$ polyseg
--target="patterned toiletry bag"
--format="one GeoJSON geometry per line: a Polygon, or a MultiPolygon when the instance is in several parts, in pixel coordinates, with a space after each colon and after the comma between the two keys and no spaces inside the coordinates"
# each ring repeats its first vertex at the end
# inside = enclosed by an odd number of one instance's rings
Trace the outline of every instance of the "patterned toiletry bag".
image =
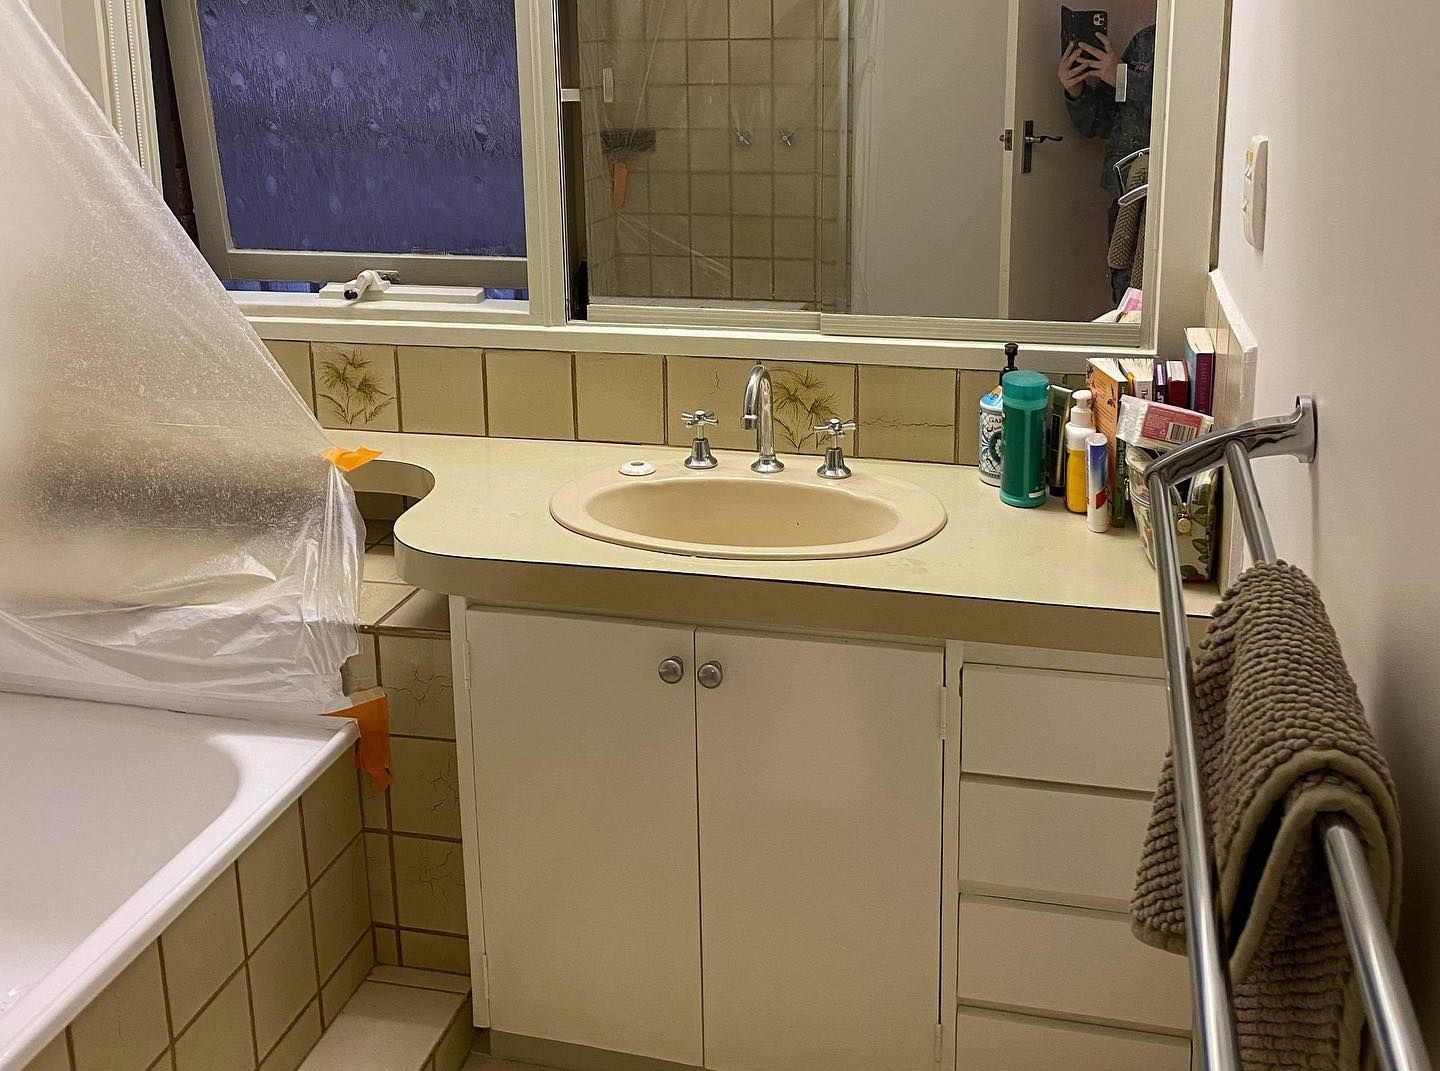
{"type": "MultiPolygon", "coordinates": [[[[1189,582],[1206,582],[1216,575],[1220,531],[1222,470],[1217,468],[1192,478],[1188,482],[1170,490],[1175,516],[1175,534],[1182,580],[1189,582]]],[[[1160,454],[1128,443],[1125,446],[1131,504],[1148,560],[1154,565],[1154,534],[1145,475],[1150,463],[1160,454]]]]}

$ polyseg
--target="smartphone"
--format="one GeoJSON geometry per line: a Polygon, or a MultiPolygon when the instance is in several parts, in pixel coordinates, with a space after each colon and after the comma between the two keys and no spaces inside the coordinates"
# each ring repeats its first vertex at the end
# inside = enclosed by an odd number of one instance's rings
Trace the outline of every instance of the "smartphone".
{"type": "Polygon", "coordinates": [[[1108,12],[1104,10],[1073,10],[1065,6],[1061,6],[1060,42],[1061,54],[1073,44],[1087,44],[1096,48],[1100,47],[1099,34],[1108,34],[1108,12]]]}

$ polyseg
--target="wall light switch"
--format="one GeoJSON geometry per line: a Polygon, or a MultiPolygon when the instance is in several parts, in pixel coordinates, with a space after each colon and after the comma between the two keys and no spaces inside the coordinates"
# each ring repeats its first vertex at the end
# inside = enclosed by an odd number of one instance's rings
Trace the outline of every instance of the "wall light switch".
{"type": "Polygon", "coordinates": [[[1268,138],[1256,134],[1250,141],[1245,156],[1242,190],[1242,219],[1245,238],[1256,250],[1263,250],[1266,219],[1268,157],[1268,138]]]}

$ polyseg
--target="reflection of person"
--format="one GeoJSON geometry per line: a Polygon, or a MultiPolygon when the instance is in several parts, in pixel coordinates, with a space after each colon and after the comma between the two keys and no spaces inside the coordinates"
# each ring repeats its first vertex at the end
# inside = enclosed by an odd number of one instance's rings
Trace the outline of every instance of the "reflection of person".
{"type": "MultiPolygon", "coordinates": [[[[1113,231],[1118,212],[1117,200],[1122,192],[1113,164],[1151,142],[1151,105],[1156,28],[1153,24],[1137,32],[1118,59],[1106,35],[1098,35],[1099,47],[1083,42],[1072,43],[1062,55],[1058,72],[1073,126],[1082,136],[1105,138],[1106,146],[1100,185],[1110,194],[1109,227],[1113,231]],[[1126,100],[1118,102],[1114,99],[1118,63],[1127,65],[1126,100]]],[[[1112,269],[1112,286],[1117,304],[1129,283],[1129,269],[1112,269]]]]}

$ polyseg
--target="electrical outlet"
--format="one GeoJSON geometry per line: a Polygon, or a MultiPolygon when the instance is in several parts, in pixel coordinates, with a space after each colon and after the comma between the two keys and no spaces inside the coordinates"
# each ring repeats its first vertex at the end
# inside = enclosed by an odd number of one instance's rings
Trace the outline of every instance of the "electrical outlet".
{"type": "Polygon", "coordinates": [[[1256,134],[1250,141],[1245,156],[1242,189],[1242,219],[1245,238],[1256,250],[1263,250],[1266,219],[1268,157],[1268,138],[1256,134]]]}

